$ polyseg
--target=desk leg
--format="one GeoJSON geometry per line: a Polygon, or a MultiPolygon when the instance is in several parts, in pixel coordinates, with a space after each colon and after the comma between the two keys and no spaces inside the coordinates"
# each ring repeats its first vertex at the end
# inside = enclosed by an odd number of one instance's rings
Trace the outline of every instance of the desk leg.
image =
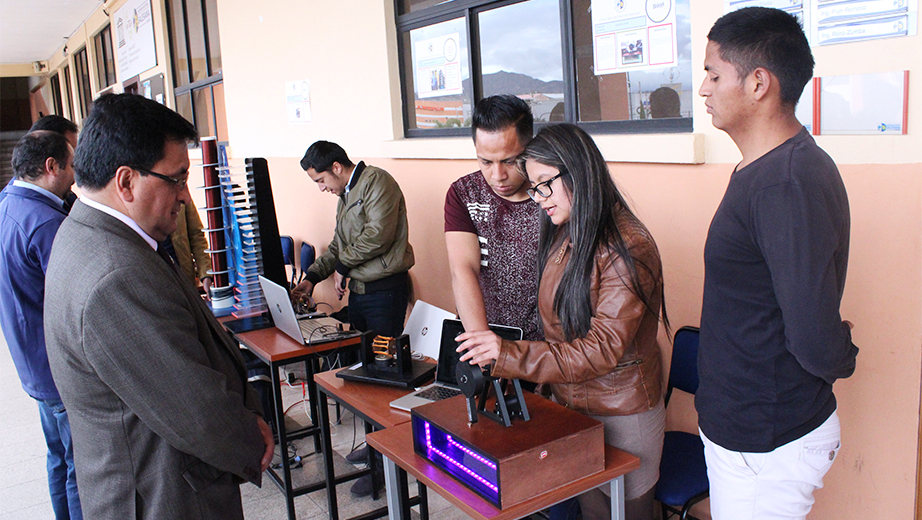
{"type": "Polygon", "coordinates": [[[316,393],[317,406],[319,410],[319,423],[321,434],[323,447],[324,467],[327,489],[330,520],[338,520],[338,510],[336,492],[336,486],[333,465],[333,454],[328,410],[327,405],[327,395],[318,387],[316,393]]]}
{"type": "Polygon", "coordinates": [[[625,516],[624,507],[625,503],[624,496],[624,476],[619,476],[610,481],[611,501],[611,515],[612,520],[624,520],[625,516]]]}
{"type": "MultiPolygon", "coordinates": [[[[368,454],[368,466],[370,473],[370,477],[372,485],[372,499],[376,501],[379,497],[378,488],[377,463],[378,465],[377,456],[377,452],[366,442],[368,454]]],[[[373,427],[369,422],[365,422],[365,431],[366,435],[374,431],[373,427]]]]}
{"type": "Polygon", "coordinates": [[[388,511],[390,520],[410,520],[406,472],[397,467],[395,463],[384,455],[383,460],[385,468],[385,480],[388,511]]]}
{"type": "Polygon", "coordinates": [[[429,520],[428,501],[428,495],[427,488],[421,481],[417,481],[419,504],[420,516],[421,520],[429,520]]]}
{"type": "Polygon", "coordinates": [[[279,367],[273,363],[270,366],[272,378],[272,385],[276,411],[275,409],[276,424],[279,442],[278,444],[283,474],[285,496],[289,520],[296,520],[295,514],[293,490],[290,465],[287,450],[287,436],[285,428],[285,419],[281,387],[281,383],[279,375],[279,367]]]}
{"type": "MultiPolygon", "coordinates": [[[[313,376],[318,370],[318,362],[316,358],[305,360],[305,369],[307,376],[307,382],[309,401],[309,408],[311,423],[314,427],[318,426],[318,404],[314,397],[317,395],[317,386],[313,376]]],[[[321,452],[321,439],[314,434],[314,453],[321,452]]]]}

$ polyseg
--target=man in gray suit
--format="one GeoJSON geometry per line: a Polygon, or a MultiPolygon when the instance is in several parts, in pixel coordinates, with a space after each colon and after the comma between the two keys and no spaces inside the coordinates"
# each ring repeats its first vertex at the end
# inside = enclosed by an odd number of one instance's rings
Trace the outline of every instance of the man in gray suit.
{"type": "Polygon", "coordinates": [[[189,164],[187,143],[197,141],[197,131],[178,114],[155,102],[133,95],[100,96],[86,121],[75,159],[76,181],[83,195],[59,230],[52,251],[46,278],[45,334],[52,372],[70,416],[84,514],[92,519],[243,519],[239,483],[246,480],[259,485],[275,450],[271,430],[263,419],[256,392],[246,383],[245,366],[237,345],[223,330],[187,279],[156,246],[176,229],[176,216],[182,204],[192,205],[187,186],[189,164]]]}

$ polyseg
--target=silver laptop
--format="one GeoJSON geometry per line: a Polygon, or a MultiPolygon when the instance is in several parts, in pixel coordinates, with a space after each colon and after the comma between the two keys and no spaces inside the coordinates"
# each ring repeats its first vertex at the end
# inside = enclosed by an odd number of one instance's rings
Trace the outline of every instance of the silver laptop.
{"type": "MultiPolygon", "coordinates": [[[[456,366],[461,355],[456,351],[458,344],[454,339],[464,331],[461,320],[445,319],[442,326],[439,354],[437,365],[435,382],[391,402],[390,406],[397,409],[408,411],[417,406],[456,396],[461,394],[455,375],[456,366]]],[[[490,329],[503,338],[513,340],[521,340],[523,332],[520,328],[495,325],[490,325],[490,329]]]]}
{"type": "Polygon", "coordinates": [[[287,290],[281,286],[260,275],[259,283],[265,297],[269,311],[277,328],[295,340],[307,345],[358,336],[360,332],[346,330],[343,323],[333,318],[327,317],[317,317],[298,320],[295,314],[287,290]]]}
{"type": "Polygon", "coordinates": [[[439,357],[440,343],[440,336],[443,320],[457,317],[452,313],[418,299],[414,305],[403,332],[409,336],[411,349],[437,361],[439,357]]]}

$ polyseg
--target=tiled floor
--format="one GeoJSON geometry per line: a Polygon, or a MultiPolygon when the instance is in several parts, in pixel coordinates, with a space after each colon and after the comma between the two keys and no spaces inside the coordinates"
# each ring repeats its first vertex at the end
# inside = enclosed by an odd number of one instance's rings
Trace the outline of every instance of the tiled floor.
{"type": "MultiPolygon", "coordinates": [[[[48,494],[45,466],[45,447],[36,404],[22,389],[6,344],[0,334],[0,520],[50,519],[53,515],[48,494]]],[[[241,487],[246,520],[286,520],[287,515],[284,497],[271,479],[264,475],[262,489],[248,483],[241,487]]],[[[364,441],[364,427],[349,413],[345,411],[340,422],[332,427],[334,449],[337,453],[335,467],[338,475],[353,468],[343,458],[353,446],[364,441]]],[[[386,505],[383,493],[378,501],[353,497],[349,491],[351,482],[337,486],[338,507],[342,519],[386,505]]],[[[296,513],[298,520],[318,520],[328,518],[328,503],[325,489],[295,498],[296,513]]],[[[322,477],[322,454],[306,454],[313,449],[313,442],[309,439],[294,441],[303,459],[303,467],[295,471],[294,480],[312,481],[322,477]]],[[[430,518],[442,520],[464,519],[469,518],[436,494],[429,492],[430,518]]],[[[301,390],[298,386],[286,391],[285,407],[292,407],[289,414],[295,422],[305,423],[306,418],[301,401],[301,390]]],[[[411,481],[411,494],[417,488],[411,481]]],[[[335,414],[331,406],[331,415],[335,414]]]]}

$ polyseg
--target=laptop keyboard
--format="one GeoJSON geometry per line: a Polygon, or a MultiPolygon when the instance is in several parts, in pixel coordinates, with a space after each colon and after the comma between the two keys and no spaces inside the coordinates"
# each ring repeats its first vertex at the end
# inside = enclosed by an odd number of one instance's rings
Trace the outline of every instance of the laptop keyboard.
{"type": "Polygon", "coordinates": [[[445,399],[460,395],[463,393],[459,390],[438,385],[436,385],[421,391],[416,394],[420,398],[436,401],[445,399]]]}
{"type": "Polygon", "coordinates": [[[317,340],[341,333],[336,326],[327,321],[329,319],[305,319],[298,322],[304,339],[309,343],[315,340],[317,340]]]}

